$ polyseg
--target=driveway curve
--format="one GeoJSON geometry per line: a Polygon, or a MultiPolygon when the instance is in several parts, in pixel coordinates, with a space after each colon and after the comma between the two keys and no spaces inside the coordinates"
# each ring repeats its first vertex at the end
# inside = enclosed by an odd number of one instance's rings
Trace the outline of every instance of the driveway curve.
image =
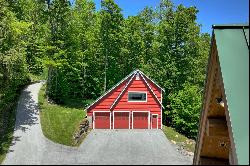
{"type": "Polygon", "coordinates": [[[177,151],[175,146],[171,144],[169,140],[167,140],[164,134],[161,130],[92,130],[82,143],[79,148],[66,146],[55,143],[49,140],[43,135],[40,123],[38,104],[38,93],[43,83],[42,81],[28,86],[23,90],[18,103],[15,127],[14,131],[13,140],[3,164],[6,165],[28,165],[61,164],[98,164],[96,165],[105,164],[126,164],[147,164],[145,165],[154,164],[169,164],[180,164],[185,165],[192,164],[192,157],[183,155],[177,151]]]}

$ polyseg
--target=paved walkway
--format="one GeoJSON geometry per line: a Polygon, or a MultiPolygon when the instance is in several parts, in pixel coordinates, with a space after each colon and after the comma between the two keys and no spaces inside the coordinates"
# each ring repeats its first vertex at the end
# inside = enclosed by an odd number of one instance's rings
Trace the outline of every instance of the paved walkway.
{"type": "Polygon", "coordinates": [[[16,121],[13,141],[5,160],[4,160],[3,164],[19,164],[23,165],[40,164],[184,164],[182,165],[192,164],[192,158],[181,154],[177,152],[175,146],[170,143],[166,138],[164,134],[161,130],[92,130],[82,143],[79,148],[66,146],[54,143],[43,136],[41,129],[38,106],[38,93],[43,83],[35,83],[24,89],[20,97],[17,109],[16,121]]]}

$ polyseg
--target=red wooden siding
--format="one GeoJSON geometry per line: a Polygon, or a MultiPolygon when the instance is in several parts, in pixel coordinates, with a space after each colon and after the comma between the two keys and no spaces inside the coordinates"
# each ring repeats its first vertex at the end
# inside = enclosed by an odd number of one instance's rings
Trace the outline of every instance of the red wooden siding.
{"type": "MultiPolygon", "coordinates": [[[[133,79],[131,84],[128,87],[126,91],[121,97],[114,108],[115,111],[129,111],[127,110],[134,111],[150,111],[151,114],[158,114],[158,128],[161,128],[161,107],[159,103],[158,103],[153,95],[150,91],[150,90],[144,82],[142,78],[140,76],[140,80],[133,79]],[[128,92],[130,91],[138,91],[147,92],[147,102],[128,102],[128,92]]],[[[150,85],[152,89],[158,98],[159,101],[161,101],[161,91],[155,87],[152,87],[152,83],[149,83],[149,87],[150,85]]]]}
{"type": "Polygon", "coordinates": [[[105,96],[101,99],[89,109],[88,114],[88,116],[92,116],[93,110],[98,111],[109,111],[110,108],[114,101],[118,96],[121,92],[122,90],[125,86],[127,82],[126,80],[125,82],[124,82],[112,90],[109,94],[105,96]]]}
{"type": "Polygon", "coordinates": [[[145,77],[145,78],[153,90],[156,95],[161,102],[161,89],[157,86],[150,80],[145,77]]]}
{"type": "Polygon", "coordinates": [[[114,116],[111,117],[111,128],[118,128],[128,128],[129,114],[130,116],[130,123],[129,125],[132,129],[132,116],[134,113],[135,121],[139,126],[135,126],[135,128],[140,128],[140,126],[144,128],[147,122],[148,126],[148,121],[143,120],[144,116],[142,118],[140,115],[149,114],[144,112],[147,111],[150,113],[149,117],[150,121],[149,127],[153,126],[153,128],[157,128],[157,123],[160,130],[161,126],[161,103],[160,105],[162,94],[161,96],[162,89],[155,85],[151,80],[144,76],[144,80],[140,73],[139,76],[140,80],[136,80],[136,77],[133,78],[128,86],[126,87],[127,84],[133,75],[130,76],[119,85],[109,92],[95,103],[88,108],[87,115],[92,116],[94,111],[111,111],[111,116],[115,110],[114,116]],[[147,101],[143,102],[128,102],[128,91],[145,92],[147,93],[147,101]],[[152,114],[157,114],[159,118],[155,119],[152,119],[152,114]],[[110,109],[112,105],[117,98],[118,99],[115,105],[110,109]],[[125,87],[127,89],[121,94],[125,87]],[[120,111],[124,113],[116,113],[120,111]],[[136,112],[141,111],[142,114],[136,112]],[[151,124],[152,120],[153,120],[153,124],[151,124]],[[135,112],[132,114],[133,111],[137,111],[135,112]],[[130,112],[123,112],[128,111],[130,112]]]}

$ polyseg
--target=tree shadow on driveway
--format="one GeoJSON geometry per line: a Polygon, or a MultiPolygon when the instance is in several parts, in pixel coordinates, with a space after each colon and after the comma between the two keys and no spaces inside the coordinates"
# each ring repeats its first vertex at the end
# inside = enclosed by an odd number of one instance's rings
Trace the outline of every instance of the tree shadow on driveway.
{"type": "Polygon", "coordinates": [[[19,130],[23,132],[25,132],[28,130],[28,126],[32,126],[32,125],[37,123],[37,119],[36,115],[38,110],[34,100],[32,100],[32,95],[29,89],[30,84],[26,86],[21,89],[25,88],[23,89],[25,90],[18,90],[16,96],[11,103],[10,101],[9,104],[5,106],[0,116],[2,116],[0,120],[1,120],[2,125],[0,124],[1,129],[0,134],[0,164],[4,157],[7,152],[13,152],[13,150],[10,150],[9,147],[15,145],[17,141],[21,141],[21,136],[20,136],[13,134],[13,131],[17,131],[19,130]]]}
{"type": "Polygon", "coordinates": [[[16,119],[15,130],[22,130],[23,132],[27,132],[25,131],[28,130],[28,126],[31,126],[35,124],[38,124],[38,118],[39,114],[38,105],[32,98],[32,96],[31,92],[26,89],[21,93],[20,99],[18,103],[16,119]]]}
{"type": "MultiPolygon", "coordinates": [[[[39,115],[39,111],[37,102],[34,101],[32,94],[29,88],[31,86],[29,85],[25,87],[25,88],[22,92],[19,98],[18,104],[16,110],[16,118],[14,132],[19,131],[25,132],[26,133],[29,129],[30,131],[30,126],[32,126],[39,123],[39,118],[38,120],[39,115]]],[[[9,146],[11,146],[15,145],[18,141],[20,141],[22,136],[17,136],[14,134],[11,145],[9,146]]],[[[9,150],[9,152],[12,152],[14,150],[9,150]]]]}

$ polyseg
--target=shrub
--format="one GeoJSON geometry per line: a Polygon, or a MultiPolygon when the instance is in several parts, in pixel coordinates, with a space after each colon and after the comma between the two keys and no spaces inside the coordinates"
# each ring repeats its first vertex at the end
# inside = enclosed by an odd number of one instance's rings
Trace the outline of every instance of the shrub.
{"type": "Polygon", "coordinates": [[[201,104],[201,93],[198,87],[193,85],[185,84],[183,89],[178,91],[179,92],[174,95],[170,95],[171,107],[171,111],[167,112],[168,116],[170,116],[172,120],[172,126],[179,132],[184,134],[188,137],[191,138],[195,138],[197,134],[198,130],[198,125],[200,112],[201,104]]]}

